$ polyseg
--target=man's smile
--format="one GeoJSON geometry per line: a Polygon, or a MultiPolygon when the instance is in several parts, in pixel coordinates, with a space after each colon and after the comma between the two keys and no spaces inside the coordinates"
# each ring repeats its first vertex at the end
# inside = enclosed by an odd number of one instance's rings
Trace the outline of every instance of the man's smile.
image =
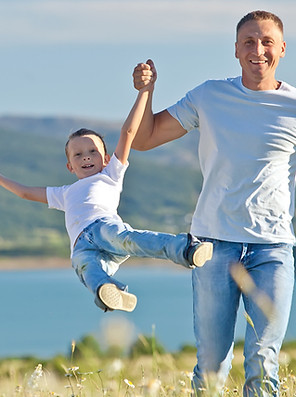
{"type": "Polygon", "coordinates": [[[250,63],[255,64],[263,64],[267,63],[267,60],[260,60],[262,61],[258,60],[259,61],[250,60],[250,63]]]}

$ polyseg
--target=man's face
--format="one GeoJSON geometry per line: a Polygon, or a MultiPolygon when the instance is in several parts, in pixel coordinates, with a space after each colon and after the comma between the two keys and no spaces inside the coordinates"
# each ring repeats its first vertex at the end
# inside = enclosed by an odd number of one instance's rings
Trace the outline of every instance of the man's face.
{"type": "Polygon", "coordinates": [[[76,137],[70,140],[68,144],[68,160],[67,167],[71,173],[75,173],[79,180],[89,176],[94,175],[102,170],[108,163],[110,159],[109,155],[105,153],[103,144],[100,138],[94,135],[83,135],[85,136],[76,137]]]}
{"type": "Polygon", "coordinates": [[[283,40],[282,33],[276,24],[271,20],[261,20],[257,21],[253,20],[247,22],[239,29],[235,46],[235,55],[239,60],[242,70],[242,78],[244,86],[252,90],[270,90],[278,88],[278,83],[275,78],[275,72],[279,62],[280,58],[284,57],[285,53],[286,44],[283,40]]]}

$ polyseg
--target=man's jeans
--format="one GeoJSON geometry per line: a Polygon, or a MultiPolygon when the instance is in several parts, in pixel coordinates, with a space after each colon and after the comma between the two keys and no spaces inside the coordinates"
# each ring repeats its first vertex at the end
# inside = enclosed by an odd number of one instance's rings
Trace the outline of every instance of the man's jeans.
{"type": "Polygon", "coordinates": [[[197,364],[194,369],[193,384],[196,394],[205,386],[204,380],[213,379],[216,385],[223,385],[228,375],[231,365],[233,350],[234,331],[240,296],[242,295],[245,310],[250,319],[246,328],[244,353],[245,359],[245,375],[244,396],[257,396],[278,395],[278,356],[286,330],[290,311],[294,281],[294,263],[292,245],[286,244],[246,244],[226,242],[199,238],[213,243],[213,259],[205,263],[204,267],[194,269],[192,274],[193,290],[194,329],[197,342],[197,364]],[[243,293],[230,274],[230,268],[236,263],[240,263],[252,278],[258,290],[269,297],[273,304],[273,314],[271,318],[267,319],[252,297],[243,293]]]}
{"type": "Polygon", "coordinates": [[[176,235],[165,233],[160,233],[143,230],[135,230],[129,225],[118,220],[108,218],[104,218],[96,221],[87,227],[78,238],[73,251],[72,260],[72,265],[81,281],[95,296],[95,303],[105,311],[106,307],[97,296],[97,291],[100,286],[105,283],[111,283],[115,284],[122,290],[127,290],[127,286],[111,277],[118,269],[120,264],[131,256],[136,257],[140,257],[164,259],[168,259],[181,265],[188,266],[188,263],[184,256],[184,252],[188,241],[188,235],[184,233],[176,235]]]}

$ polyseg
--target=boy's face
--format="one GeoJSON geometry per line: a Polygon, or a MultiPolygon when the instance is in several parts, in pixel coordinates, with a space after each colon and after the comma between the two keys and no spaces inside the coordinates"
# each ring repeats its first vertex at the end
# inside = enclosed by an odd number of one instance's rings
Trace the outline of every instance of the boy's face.
{"type": "Polygon", "coordinates": [[[76,175],[78,179],[82,179],[96,174],[102,171],[104,167],[109,163],[110,157],[109,155],[105,153],[103,144],[100,138],[94,135],[86,135],[82,136],[73,138],[69,141],[67,151],[68,155],[68,159],[67,166],[68,170],[76,175]]]}

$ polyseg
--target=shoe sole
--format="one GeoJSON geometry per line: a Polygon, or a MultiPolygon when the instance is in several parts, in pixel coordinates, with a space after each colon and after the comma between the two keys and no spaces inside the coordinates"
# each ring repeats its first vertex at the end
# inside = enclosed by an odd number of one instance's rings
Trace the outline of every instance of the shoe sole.
{"type": "Polygon", "coordinates": [[[197,267],[202,267],[205,263],[207,261],[211,259],[212,258],[213,250],[213,244],[209,242],[204,242],[200,244],[200,245],[196,250],[193,255],[193,256],[192,260],[194,265],[197,267]]]}
{"type": "Polygon", "coordinates": [[[114,310],[120,310],[124,311],[131,312],[135,309],[137,302],[137,297],[134,295],[124,291],[120,290],[116,285],[112,284],[104,284],[99,288],[98,295],[101,300],[109,309],[114,310]]]}

